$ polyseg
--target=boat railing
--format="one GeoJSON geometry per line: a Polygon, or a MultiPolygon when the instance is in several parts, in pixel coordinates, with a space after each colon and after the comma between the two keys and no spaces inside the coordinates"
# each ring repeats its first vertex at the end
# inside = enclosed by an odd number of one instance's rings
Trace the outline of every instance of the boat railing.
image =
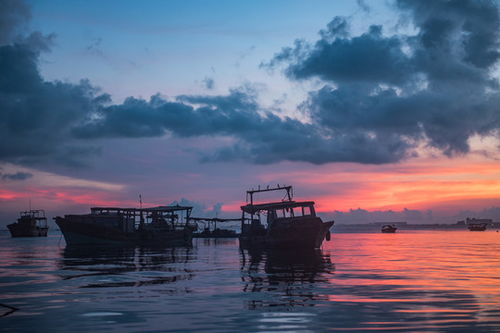
{"type": "MultiPolygon", "coordinates": [[[[169,228],[175,230],[180,230],[189,227],[189,223],[192,207],[186,206],[172,205],[174,206],[161,206],[146,208],[130,208],[108,207],[95,207],[91,208],[91,215],[102,216],[121,216],[125,224],[132,224],[134,230],[140,229],[147,225],[151,227],[160,228],[169,228]]],[[[130,226],[125,229],[129,230],[130,226]]]]}
{"type": "Polygon", "coordinates": [[[23,217],[27,217],[39,219],[46,219],[44,210],[27,210],[29,211],[24,211],[20,212],[20,216],[23,217]]]}
{"type": "Polygon", "coordinates": [[[45,211],[43,210],[27,210],[29,211],[24,211],[20,212],[20,221],[31,221],[28,223],[34,223],[37,227],[42,228],[47,228],[47,219],[45,215],[45,211]]]}

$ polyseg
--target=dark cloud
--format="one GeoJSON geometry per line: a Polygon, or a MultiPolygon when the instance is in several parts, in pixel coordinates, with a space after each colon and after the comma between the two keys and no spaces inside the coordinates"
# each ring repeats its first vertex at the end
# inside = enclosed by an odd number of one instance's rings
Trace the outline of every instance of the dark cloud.
{"type": "MultiPolygon", "coordinates": [[[[469,148],[467,141],[473,135],[477,134],[485,136],[491,134],[500,127],[500,116],[498,107],[500,102],[500,96],[496,94],[488,94],[484,92],[479,92],[471,87],[469,91],[471,95],[464,96],[464,91],[460,90],[458,86],[456,91],[451,87],[446,90],[434,90],[426,89],[407,95],[398,94],[396,89],[391,88],[370,90],[371,86],[367,87],[358,85],[341,85],[338,89],[328,86],[310,94],[310,98],[302,107],[310,112],[315,121],[323,124],[337,133],[368,133],[379,140],[372,143],[385,145],[385,143],[393,145],[400,140],[400,148],[410,149],[420,142],[425,141],[450,156],[457,152],[466,153],[469,148]]],[[[406,156],[402,153],[400,157],[406,156]]]]}
{"type": "Polygon", "coordinates": [[[396,0],[397,8],[408,14],[418,31],[416,35],[384,34],[381,26],[371,26],[368,32],[357,36],[350,36],[346,19],[336,17],[320,35],[320,39],[313,45],[298,40],[293,48],[285,48],[272,59],[266,66],[273,68],[285,64],[285,73],[289,78],[300,80],[316,77],[326,82],[321,90],[311,92],[308,99],[301,107],[304,112],[309,113],[314,121],[335,133],[347,136],[367,133],[371,139],[375,149],[380,149],[379,144],[395,146],[403,150],[394,150],[396,159],[407,156],[417,144],[424,142],[450,155],[469,152],[468,139],[474,135],[495,135],[500,128],[500,96],[497,79],[493,75],[499,57],[498,46],[500,30],[500,23],[497,3],[493,1],[434,1],[396,0]]]}
{"type": "Polygon", "coordinates": [[[98,151],[91,139],[104,138],[125,138],[156,137],[168,134],[180,137],[213,136],[227,136],[235,138],[235,145],[212,152],[203,152],[201,158],[206,161],[243,159],[250,162],[271,163],[286,160],[322,163],[337,161],[357,161],[367,163],[381,163],[398,160],[405,151],[405,146],[398,141],[392,144],[380,145],[381,149],[373,149],[376,139],[361,131],[355,134],[331,133],[314,124],[309,124],[287,117],[282,118],[259,107],[255,90],[247,87],[231,90],[227,96],[178,96],[173,102],[156,95],[148,101],[130,97],[121,104],[110,105],[109,96],[101,94],[85,80],[77,84],[44,81],[37,68],[39,51],[26,44],[14,44],[0,47],[0,69],[4,75],[0,78],[0,160],[24,164],[47,162],[73,164],[98,151]]]}
{"type": "Polygon", "coordinates": [[[18,35],[22,33],[31,17],[31,13],[29,8],[24,1],[16,0],[0,0],[0,45],[5,45],[11,43],[18,35]]]}
{"type": "Polygon", "coordinates": [[[94,148],[79,145],[72,139],[71,130],[76,124],[80,124],[96,109],[109,100],[106,95],[99,95],[97,90],[85,81],[75,84],[64,83],[59,81],[47,82],[40,75],[37,64],[41,45],[47,46],[51,37],[44,44],[41,34],[31,34],[32,40],[27,39],[25,43],[18,43],[0,46],[0,117],[0,160],[28,164],[40,162],[77,163],[79,157],[94,152],[94,148]],[[33,42],[36,35],[37,43],[33,42]]]}
{"type": "Polygon", "coordinates": [[[285,160],[298,161],[305,161],[318,164],[336,161],[355,161],[363,163],[382,163],[399,160],[408,148],[397,139],[391,144],[391,137],[377,143],[380,139],[362,131],[355,133],[331,133],[314,124],[309,124],[287,117],[281,118],[274,114],[260,109],[254,92],[249,88],[232,89],[229,95],[221,96],[179,96],[176,102],[169,102],[156,95],[148,101],[131,98],[127,99],[123,104],[102,108],[98,114],[85,124],[73,130],[74,135],[82,139],[88,139],[108,137],[135,137],[160,136],[168,133],[180,137],[211,136],[227,136],[235,138],[235,143],[212,153],[203,153],[202,157],[203,161],[225,161],[241,159],[258,163],[271,163],[285,160]],[[373,146],[381,146],[374,150],[373,146]]]}
{"type": "Polygon", "coordinates": [[[3,180],[7,180],[20,181],[28,179],[33,177],[33,174],[25,172],[17,172],[13,174],[1,174],[2,181],[3,180]]]}
{"type": "Polygon", "coordinates": [[[382,26],[372,26],[368,32],[359,36],[351,38],[343,38],[338,36],[345,33],[346,21],[338,18],[330,23],[327,30],[322,31],[322,39],[318,41],[314,47],[305,47],[304,43],[298,42],[293,49],[284,49],[274,60],[285,61],[289,63],[285,73],[292,79],[305,79],[315,76],[327,81],[333,81],[341,83],[357,82],[361,81],[391,84],[401,84],[410,79],[407,74],[413,71],[408,57],[402,50],[402,41],[396,37],[387,38],[382,36],[382,26]]]}
{"type": "MultiPolygon", "coordinates": [[[[39,53],[48,51],[54,37],[35,32],[26,37],[18,37],[0,49],[0,160],[25,164],[42,162],[74,164],[99,151],[95,139],[157,137],[168,135],[184,138],[204,136],[211,137],[229,137],[231,144],[214,150],[199,152],[203,161],[227,161],[237,159],[259,163],[271,163],[285,160],[317,163],[339,162],[380,163],[396,162],[414,154],[414,148],[424,141],[449,155],[468,152],[468,139],[473,135],[489,135],[500,129],[500,97],[497,80],[491,75],[497,62],[499,25],[498,9],[493,1],[404,1],[397,1],[397,8],[409,14],[418,31],[416,35],[385,35],[381,26],[373,26],[360,36],[351,36],[348,20],[335,17],[320,34],[320,39],[313,45],[301,41],[277,54],[267,66],[272,68],[285,63],[285,72],[290,78],[303,80],[315,77],[324,80],[324,87],[312,92],[300,108],[309,118],[309,122],[281,116],[259,106],[256,90],[248,86],[231,90],[227,95],[211,96],[179,96],[170,100],[156,95],[147,100],[130,97],[121,104],[112,104],[108,95],[102,94],[86,80],[76,84],[43,80],[38,68],[39,53]]],[[[10,23],[4,30],[12,36],[15,23],[10,23]]],[[[96,40],[88,51],[98,49],[100,41],[96,40]]]]}
{"type": "Polygon", "coordinates": [[[493,0],[464,0],[442,1],[425,0],[421,1],[413,0],[396,0],[397,5],[402,9],[410,11],[415,25],[420,29],[417,41],[420,45],[420,51],[425,50],[431,52],[428,56],[445,55],[453,56],[448,61],[458,66],[461,61],[479,68],[488,68],[498,61],[500,54],[498,48],[500,30],[498,4],[493,0]]]}

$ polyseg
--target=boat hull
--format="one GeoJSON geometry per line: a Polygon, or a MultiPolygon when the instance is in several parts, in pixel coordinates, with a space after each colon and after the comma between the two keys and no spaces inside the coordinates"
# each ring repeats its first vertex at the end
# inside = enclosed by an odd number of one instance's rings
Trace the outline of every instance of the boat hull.
{"type": "Polygon", "coordinates": [[[295,223],[291,225],[274,229],[271,228],[266,234],[242,233],[239,238],[241,248],[268,248],[273,249],[277,248],[298,249],[316,249],[321,247],[323,240],[329,238],[329,231],[335,222],[322,222],[304,221],[304,223],[295,223]]]}
{"type": "Polygon", "coordinates": [[[64,236],[67,245],[71,246],[80,245],[155,245],[182,246],[192,246],[192,229],[186,228],[179,230],[145,229],[126,233],[119,229],[100,226],[95,224],[81,222],[69,221],[65,218],[57,217],[56,222],[64,236]]]}
{"type": "Polygon", "coordinates": [[[48,232],[48,227],[42,227],[17,223],[14,223],[7,225],[12,237],[46,237],[48,232]]]}
{"type": "Polygon", "coordinates": [[[471,231],[485,231],[486,229],[485,225],[484,227],[480,226],[482,227],[469,227],[468,229],[471,231]]]}

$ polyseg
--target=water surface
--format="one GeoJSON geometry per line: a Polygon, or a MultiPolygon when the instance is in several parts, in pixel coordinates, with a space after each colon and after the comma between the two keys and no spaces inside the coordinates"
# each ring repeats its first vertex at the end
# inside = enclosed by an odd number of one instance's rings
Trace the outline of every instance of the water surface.
{"type": "Polygon", "coordinates": [[[395,234],[367,233],[350,233],[332,234],[332,241],[325,243],[322,250],[300,253],[289,251],[240,251],[237,240],[195,239],[193,248],[68,248],[58,234],[40,238],[11,239],[5,235],[0,236],[0,304],[18,308],[14,311],[0,305],[0,330],[22,332],[108,331],[113,332],[322,332],[330,330],[342,331],[489,332],[500,332],[500,233],[493,231],[480,232],[458,231],[402,231],[395,234]]]}

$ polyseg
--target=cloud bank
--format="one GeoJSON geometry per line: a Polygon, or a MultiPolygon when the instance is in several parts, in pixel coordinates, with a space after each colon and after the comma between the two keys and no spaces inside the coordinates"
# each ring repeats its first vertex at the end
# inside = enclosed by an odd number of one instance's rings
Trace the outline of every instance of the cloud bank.
{"type": "Polygon", "coordinates": [[[348,136],[369,133],[371,137],[380,138],[378,144],[395,146],[396,159],[404,156],[401,151],[408,153],[419,143],[425,143],[449,156],[467,153],[469,149],[468,140],[475,135],[484,136],[497,135],[500,124],[500,99],[498,79],[492,75],[500,55],[498,48],[500,29],[500,23],[497,3],[493,1],[431,1],[399,0],[394,4],[403,14],[408,15],[417,32],[413,35],[397,34],[385,35],[382,26],[374,25],[366,32],[358,36],[350,36],[348,19],[335,17],[320,34],[321,38],[314,45],[298,40],[293,47],[283,48],[265,67],[284,66],[284,72],[292,80],[320,79],[326,83],[320,90],[311,92],[308,99],[301,107],[311,115],[314,123],[321,123],[335,135],[348,136]]]}
{"type": "Polygon", "coordinates": [[[16,173],[9,174],[11,173],[3,173],[5,174],[0,173],[1,179],[3,180],[20,181],[28,179],[33,177],[33,174],[25,172],[16,172],[16,173]]]}
{"type": "Polygon", "coordinates": [[[54,35],[44,36],[39,31],[25,37],[21,33],[30,15],[28,9],[21,1],[1,1],[0,49],[0,161],[24,164],[45,163],[64,163],[74,166],[100,150],[97,139],[157,137],[171,135],[183,138],[205,136],[231,138],[231,144],[202,154],[203,161],[226,161],[242,159],[256,163],[272,163],[287,160],[319,164],[332,162],[385,163],[396,162],[414,155],[418,146],[425,144],[451,156],[469,152],[468,140],[474,135],[485,136],[498,135],[500,124],[500,97],[498,81],[493,74],[499,59],[498,47],[500,24],[497,4],[492,1],[420,1],[400,0],[395,2],[396,9],[408,17],[416,30],[415,34],[386,34],[382,26],[373,25],[363,34],[351,36],[348,19],[336,17],[322,30],[316,43],[297,41],[293,47],[285,48],[265,65],[272,68],[283,67],[286,75],[292,80],[320,79],[325,85],[320,89],[309,93],[309,98],[300,105],[300,110],[310,118],[309,122],[277,115],[259,105],[257,93],[250,87],[235,88],[223,96],[178,96],[170,100],[157,95],[147,100],[130,97],[120,104],[112,104],[110,97],[84,80],[77,84],[44,80],[38,69],[40,53],[49,51],[54,35]]]}

